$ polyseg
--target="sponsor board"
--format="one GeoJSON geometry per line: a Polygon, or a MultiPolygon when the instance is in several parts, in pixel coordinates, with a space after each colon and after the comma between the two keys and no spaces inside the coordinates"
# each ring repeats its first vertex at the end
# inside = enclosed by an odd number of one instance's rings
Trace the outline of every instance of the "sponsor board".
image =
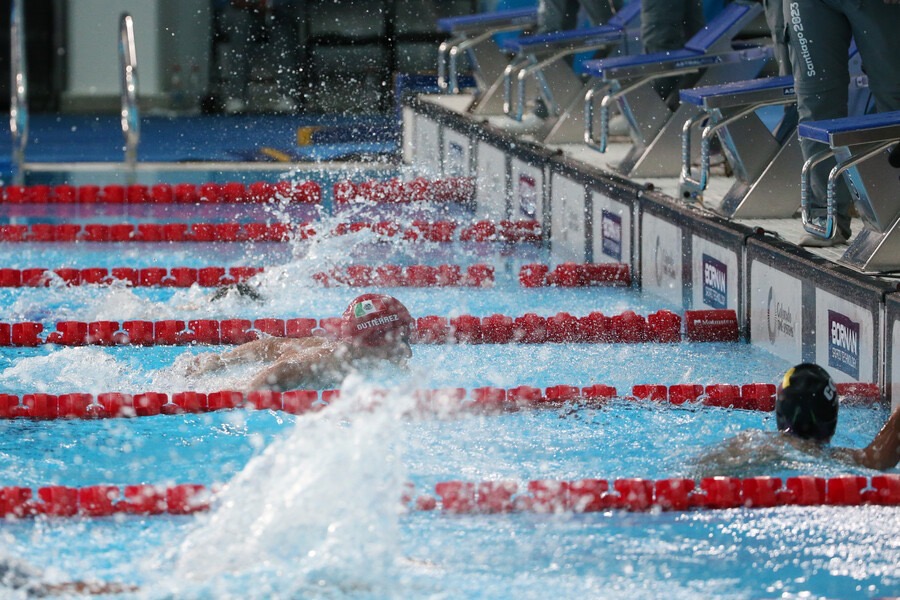
{"type": "Polygon", "coordinates": [[[471,173],[470,163],[469,140],[465,135],[445,127],[443,131],[443,175],[446,177],[469,177],[471,173]]]}
{"type": "Polygon", "coordinates": [[[417,116],[414,110],[407,106],[403,106],[402,111],[403,161],[407,164],[413,163],[416,158],[414,152],[415,144],[414,133],[417,116]]]}
{"type": "Polygon", "coordinates": [[[878,382],[878,377],[874,369],[875,340],[874,335],[874,318],[870,310],[859,306],[821,289],[816,289],[816,316],[815,353],[817,363],[828,369],[835,381],[842,382],[858,381],[865,382],[878,382]]]}
{"type": "Polygon", "coordinates": [[[590,194],[592,198],[593,252],[593,263],[609,262],[631,264],[631,257],[632,207],[627,204],[613,200],[599,191],[594,191],[590,194]]]}
{"type": "Polygon", "coordinates": [[[506,156],[503,151],[484,142],[478,142],[476,157],[476,184],[477,214],[479,218],[502,219],[506,218],[507,209],[506,204],[506,156]]]}
{"type": "Polygon", "coordinates": [[[802,328],[802,281],[755,259],[751,264],[749,285],[750,289],[750,342],[794,364],[802,362],[803,335],[802,328]]]}
{"type": "Polygon", "coordinates": [[[413,145],[414,163],[424,176],[436,177],[440,172],[440,148],[439,143],[440,127],[437,122],[421,114],[417,114],[413,128],[413,145]]]}
{"type": "Polygon", "coordinates": [[[738,310],[738,257],[736,253],[697,235],[692,235],[693,308],[726,309],[738,310]]]}
{"type": "Polygon", "coordinates": [[[678,305],[683,305],[683,267],[682,234],[681,228],[644,211],[641,223],[641,269],[643,290],[663,297],[678,305]]]}
{"type": "Polygon", "coordinates": [[[533,166],[521,159],[514,158],[511,165],[512,180],[512,205],[510,218],[514,220],[535,219],[543,224],[543,172],[541,168],[533,166]]]}
{"type": "Polygon", "coordinates": [[[554,173],[551,177],[551,226],[550,230],[551,238],[551,255],[556,262],[563,262],[568,261],[581,263],[586,261],[585,196],[585,190],[584,185],[554,173]]]}

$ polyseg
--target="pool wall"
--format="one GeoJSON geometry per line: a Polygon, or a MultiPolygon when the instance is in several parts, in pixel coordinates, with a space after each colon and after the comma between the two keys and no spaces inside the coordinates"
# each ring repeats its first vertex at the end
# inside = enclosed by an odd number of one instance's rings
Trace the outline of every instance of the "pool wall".
{"type": "Polygon", "coordinates": [[[837,382],[878,383],[897,409],[900,404],[900,357],[892,349],[900,346],[900,297],[896,282],[854,272],[783,241],[767,231],[753,229],[687,206],[668,195],[567,157],[560,151],[520,139],[456,109],[457,97],[423,95],[407,97],[403,102],[404,160],[427,174],[476,178],[476,213],[481,217],[500,219],[538,218],[542,224],[554,261],[630,263],[636,286],[678,309],[726,308],[736,310],[745,340],[791,362],[810,361],[827,366],[837,382]]]}

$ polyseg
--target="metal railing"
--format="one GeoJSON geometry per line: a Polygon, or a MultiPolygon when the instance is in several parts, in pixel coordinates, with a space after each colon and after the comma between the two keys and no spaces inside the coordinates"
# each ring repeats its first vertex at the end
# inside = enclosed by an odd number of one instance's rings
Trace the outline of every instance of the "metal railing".
{"type": "Polygon", "coordinates": [[[24,180],[24,164],[25,150],[28,139],[29,113],[27,99],[27,68],[24,37],[23,1],[12,0],[11,5],[10,31],[11,83],[10,114],[10,127],[12,138],[12,146],[15,169],[14,179],[16,184],[22,184],[24,180]]]}
{"type": "Polygon", "coordinates": [[[130,14],[122,13],[120,20],[119,52],[121,84],[121,125],[125,141],[125,161],[129,167],[132,178],[136,170],[137,156],[137,149],[140,139],[140,114],[137,101],[138,87],[138,75],[133,20],[130,14]]]}

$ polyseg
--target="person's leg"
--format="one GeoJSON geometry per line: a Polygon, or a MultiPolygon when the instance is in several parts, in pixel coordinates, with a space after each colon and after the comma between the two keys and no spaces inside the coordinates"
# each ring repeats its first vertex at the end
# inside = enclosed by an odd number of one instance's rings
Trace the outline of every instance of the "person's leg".
{"type": "Polygon", "coordinates": [[[775,57],[778,65],[778,71],[779,75],[785,75],[792,74],[786,36],[785,38],[785,21],[783,11],[784,0],[763,0],[764,7],[767,24],[769,28],[773,43],[775,57]]]}
{"type": "Polygon", "coordinates": [[[225,54],[225,61],[223,77],[223,89],[225,97],[225,107],[227,112],[234,112],[243,111],[249,103],[248,90],[252,64],[251,60],[254,46],[259,43],[253,16],[247,9],[234,7],[229,4],[223,15],[223,28],[227,34],[227,50],[225,54]]]}
{"type": "MultiPolygon", "coordinates": [[[[704,23],[702,0],[681,0],[677,2],[670,0],[642,0],[641,9],[641,33],[644,52],[649,53],[682,49],[689,38],[703,27],[704,23]]],[[[669,102],[670,106],[677,107],[678,102],[676,90],[683,84],[688,84],[689,81],[674,77],[659,80],[654,86],[658,93],[669,102]]]]}
{"type": "Polygon", "coordinates": [[[574,29],[577,24],[578,13],[580,5],[577,0],[540,0],[538,11],[538,32],[548,32],[574,29]]]}
{"type": "MultiPolygon", "coordinates": [[[[799,118],[801,122],[845,117],[847,113],[849,77],[848,66],[848,54],[851,37],[850,24],[842,10],[829,0],[787,0],[784,5],[784,14],[789,40],[790,59],[794,75],[799,118]]],[[[826,187],[828,174],[835,164],[834,160],[826,160],[812,170],[809,204],[811,217],[817,219],[826,216],[826,187]]],[[[836,225],[838,233],[831,243],[845,241],[850,235],[850,193],[843,183],[837,187],[836,225]]],[[[801,146],[805,160],[826,148],[823,144],[802,139],[801,146]]],[[[805,245],[829,245],[809,235],[801,243],[805,245]]]]}
{"type": "Polygon", "coordinates": [[[900,30],[900,4],[885,4],[883,0],[865,0],[855,2],[843,0],[847,16],[869,80],[869,88],[874,96],[877,110],[881,112],[900,110],[900,30]]]}
{"type": "MultiPolygon", "coordinates": [[[[784,0],[764,0],[766,20],[772,37],[775,57],[778,65],[778,74],[782,76],[792,74],[783,8],[784,0]]],[[[798,119],[796,104],[791,104],[784,107],[784,115],[774,135],[779,142],[785,144],[789,135],[794,135],[798,119]]]]}
{"type": "Polygon", "coordinates": [[[276,3],[270,22],[269,47],[278,91],[281,97],[275,100],[276,107],[280,110],[294,110],[296,106],[296,98],[299,93],[298,85],[299,77],[300,28],[303,12],[301,3],[293,0],[276,3]]]}
{"type": "Polygon", "coordinates": [[[589,20],[591,26],[597,26],[605,24],[611,18],[614,13],[613,8],[608,0],[581,0],[581,5],[589,20]]]}
{"type": "Polygon", "coordinates": [[[641,9],[641,33],[644,52],[649,53],[680,49],[685,45],[685,35],[686,2],[672,2],[672,0],[642,0],[641,9]]]}

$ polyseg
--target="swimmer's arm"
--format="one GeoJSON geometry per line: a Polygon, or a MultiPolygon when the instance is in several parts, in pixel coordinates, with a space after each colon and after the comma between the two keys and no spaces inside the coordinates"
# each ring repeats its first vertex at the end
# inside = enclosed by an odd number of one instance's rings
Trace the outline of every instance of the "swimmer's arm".
{"type": "Polygon", "coordinates": [[[277,359],[285,350],[291,346],[292,342],[284,338],[273,337],[250,341],[224,353],[200,355],[194,358],[193,373],[198,374],[220,370],[228,366],[263,360],[270,361],[277,359]]]}
{"type": "Polygon", "coordinates": [[[860,450],[840,448],[835,449],[835,455],[840,458],[847,459],[867,468],[878,470],[885,470],[895,467],[900,461],[900,410],[895,410],[880,431],[866,448],[860,450]]]}
{"type": "Polygon", "coordinates": [[[29,592],[44,595],[76,594],[83,595],[96,595],[119,594],[129,592],[138,591],[138,587],[126,584],[98,582],[89,582],[76,581],[56,584],[42,584],[38,586],[29,587],[29,592]]]}
{"type": "Polygon", "coordinates": [[[308,360],[303,360],[296,352],[283,357],[271,365],[263,369],[252,378],[248,385],[248,391],[267,390],[282,391],[299,386],[313,378],[312,366],[308,360]]]}

